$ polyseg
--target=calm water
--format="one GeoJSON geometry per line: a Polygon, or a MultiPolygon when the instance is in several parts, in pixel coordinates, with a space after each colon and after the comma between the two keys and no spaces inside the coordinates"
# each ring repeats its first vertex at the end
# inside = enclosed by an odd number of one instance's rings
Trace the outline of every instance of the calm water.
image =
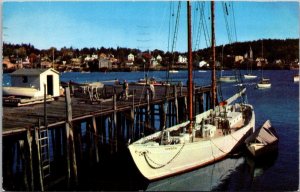
{"type": "MultiPolygon", "coordinates": [[[[77,190],[142,190],[159,191],[157,190],[172,191],[177,190],[181,191],[234,190],[268,190],[293,191],[298,190],[299,182],[299,84],[293,82],[293,76],[298,71],[264,71],[264,76],[270,78],[272,85],[271,89],[259,90],[255,88],[255,82],[259,80],[243,80],[246,84],[248,100],[254,107],[256,115],[256,127],[259,127],[265,120],[270,119],[272,124],[276,129],[280,138],[278,154],[258,162],[254,162],[252,158],[245,155],[233,158],[228,158],[224,160],[197,170],[155,182],[147,182],[138,172],[127,154],[118,154],[110,159],[108,165],[98,167],[86,173],[85,178],[81,183],[77,190]]],[[[62,73],[61,77],[61,81],[89,82],[94,81],[106,81],[106,83],[112,83],[114,79],[134,81],[145,76],[144,72],[110,72],[108,73],[62,73]]],[[[195,71],[194,74],[196,85],[206,85],[210,83],[210,72],[201,72],[195,71]]],[[[225,98],[234,92],[236,88],[233,83],[223,84],[223,96],[225,98]]],[[[177,74],[172,74],[171,78],[176,81],[186,82],[187,72],[183,70],[177,74]]],[[[148,77],[155,77],[163,80],[166,76],[166,72],[148,72],[148,77]]],[[[4,73],[3,85],[9,85],[9,76],[4,73]]],[[[231,71],[224,71],[222,75],[231,75],[231,71]]],[[[261,71],[253,71],[259,76],[261,71]]]]}

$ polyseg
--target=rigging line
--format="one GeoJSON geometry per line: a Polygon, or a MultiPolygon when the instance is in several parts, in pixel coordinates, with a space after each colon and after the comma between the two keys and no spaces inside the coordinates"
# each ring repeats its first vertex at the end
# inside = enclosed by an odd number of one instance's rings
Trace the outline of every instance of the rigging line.
{"type": "MultiPolygon", "coordinates": [[[[175,25],[173,39],[171,53],[173,57],[171,63],[169,63],[169,69],[171,65],[172,67],[175,62],[175,56],[174,51],[176,46],[178,31],[179,26],[179,22],[181,7],[181,1],[178,2],[177,11],[176,20],[175,25]]],[[[168,80],[170,79],[168,79],[167,82],[169,82],[168,80]]]]}
{"type": "MultiPolygon", "coordinates": [[[[171,34],[172,33],[171,30],[171,26],[173,26],[173,1],[171,1],[170,4],[170,10],[169,21],[169,25],[168,40],[168,44],[167,51],[170,52],[170,48],[171,34]]],[[[170,64],[170,59],[168,59],[169,64],[167,66],[166,75],[167,83],[168,81],[168,80],[170,76],[168,70],[169,72],[170,64]]]]}
{"type": "Polygon", "coordinates": [[[231,35],[228,22],[225,11],[225,5],[227,5],[223,2],[222,1],[223,12],[225,23],[227,34],[230,45],[232,43],[231,36],[231,35]]]}
{"type": "Polygon", "coordinates": [[[237,41],[237,32],[236,28],[235,17],[233,5],[233,2],[231,2],[232,15],[233,19],[233,26],[234,24],[233,28],[234,26],[235,38],[236,43],[237,41]]]}
{"type": "Polygon", "coordinates": [[[201,6],[200,2],[197,2],[197,13],[199,14],[198,17],[199,19],[197,23],[198,23],[196,30],[197,30],[196,37],[196,39],[194,49],[195,50],[196,50],[200,48],[199,44],[200,46],[201,32],[201,6]]]}
{"type": "Polygon", "coordinates": [[[170,37],[171,30],[170,32],[171,28],[171,20],[172,16],[171,18],[172,14],[172,2],[170,2],[170,11],[169,15],[170,13],[169,18],[169,23],[168,36],[168,40],[167,51],[169,51],[170,37]]]}
{"type": "Polygon", "coordinates": [[[205,2],[203,2],[203,4],[201,5],[203,5],[201,13],[202,15],[201,19],[202,17],[202,25],[204,33],[205,38],[206,46],[209,47],[211,43],[211,39],[209,33],[209,32],[205,18],[205,13],[204,15],[205,9],[205,2]]]}
{"type": "Polygon", "coordinates": [[[179,21],[181,6],[181,2],[178,2],[178,4],[177,13],[175,26],[173,40],[172,44],[172,48],[171,52],[173,53],[176,46],[177,36],[178,35],[179,21]]]}
{"type": "Polygon", "coordinates": [[[201,7],[200,2],[195,2],[197,3],[195,7],[194,20],[193,20],[195,24],[193,30],[194,28],[193,34],[197,34],[193,36],[196,36],[195,41],[193,38],[194,42],[193,50],[196,50],[199,46],[200,39],[201,35],[201,7]]]}

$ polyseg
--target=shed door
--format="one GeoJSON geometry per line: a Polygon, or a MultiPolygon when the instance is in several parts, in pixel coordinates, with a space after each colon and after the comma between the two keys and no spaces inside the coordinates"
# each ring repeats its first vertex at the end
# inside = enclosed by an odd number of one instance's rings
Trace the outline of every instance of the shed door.
{"type": "Polygon", "coordinates": [[[47,75],[47,94],[49,95],[53,95],[54,94],[53,91],[54,93],[53,88],[53,75],[47,75]]]}

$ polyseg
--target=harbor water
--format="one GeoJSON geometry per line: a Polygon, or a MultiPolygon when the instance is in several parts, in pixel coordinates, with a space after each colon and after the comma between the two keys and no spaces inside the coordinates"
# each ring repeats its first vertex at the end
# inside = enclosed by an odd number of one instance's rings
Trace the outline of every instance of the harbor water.
{"type": "MultiPolygon", "coordinates": [[[[168,178],[152,182],[147,181],[139,172],[135,166],[129,154],[125,152],[115,154],[110,157],[105,157],[96,167],[83,171],[79,178],[79,185],[73,190],[87,190],[91,191],[96,190],[126,190],[173,191],[175,190],[182,191],[237,190],[258,191],[274,190],[279,191],[296,191],[299,187],[299,83],[293,83],[293,76],[299,71],[285,70],[264,70],[264,77],[270,79],[272,84],[271,88],[267,89],[256,89],[255,83],[259,80],[261,71],[253,71],[258,77],[253,80],[243,80],[243,84],[245,84],[247,89],[247,101],[254,106],[256,118],[256,128],[263,124],[268,118],[279,134],[279,142],[278,153],[272,156],[269,156],[259,161],[254,161],[252,157],[243,152],[237,155],[199,169],[168,178]]],[[[106,84],[112,84],[117,79],[121,82],[125,80],[132,82],[145,77],[154,77],[158,80],[166,80],[166,71],[152,71],[147,73],[143,72],[110,72],[104,73],[100,72],[88,73],[71,72],[61,73],[60,80],[65,82],[72,81],[80,83],[100,81],[106,84]]],[[[196,71],[193,73],[196,85],[208,85],[210,82],[210,71],[196,71]]],[[[237,90],[238,86],[234,83],[222,83],[222,93],[224,100],[237,90]]],[[[177,82],[180,81],[186,84],[187,71],[181,71],[175,74],[170,74],[170,79],[177,82]]],[[[3,74],[3,86],[10,85],[10,79],[8,74],[3,74]]],[[[232,71],[223,71],[223,75],[232,75],[232,71]]],[[[64,189],[64,186],[58,186],[55,190],[64,189]]],[[[247,71],[241,71],[242,75],[247,71]]]]}

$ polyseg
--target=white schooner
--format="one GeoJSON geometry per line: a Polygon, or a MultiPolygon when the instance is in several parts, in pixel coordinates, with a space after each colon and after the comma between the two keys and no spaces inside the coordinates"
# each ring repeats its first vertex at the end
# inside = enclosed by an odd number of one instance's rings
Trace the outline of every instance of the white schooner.
{"type": "Polygon", "coordinates": [[[188,171],[217,161],[225,157],[235,149],[244,143],[247,136],[252,133],[255,127],[255,114],[252,106],[243,102],[237,103],[237,98],[241,97],[246,92],[245,88],[230,98],[216,105],[216,84],[214,32],[214,1],[211,2],[212,34],[212,49],[213,53],[212,74],[212,100],[211,109],[195,116],[193,115],[192,102],[193,85],[192,72],[191,28],[191,8],[189,0],[187,3],[188,23],[188,98],[187,96],[188,104],[189,120],[142,138],[130,144],[129,149],[131,156],[142,175],[149,180],[155,180],[188,171]]]}

